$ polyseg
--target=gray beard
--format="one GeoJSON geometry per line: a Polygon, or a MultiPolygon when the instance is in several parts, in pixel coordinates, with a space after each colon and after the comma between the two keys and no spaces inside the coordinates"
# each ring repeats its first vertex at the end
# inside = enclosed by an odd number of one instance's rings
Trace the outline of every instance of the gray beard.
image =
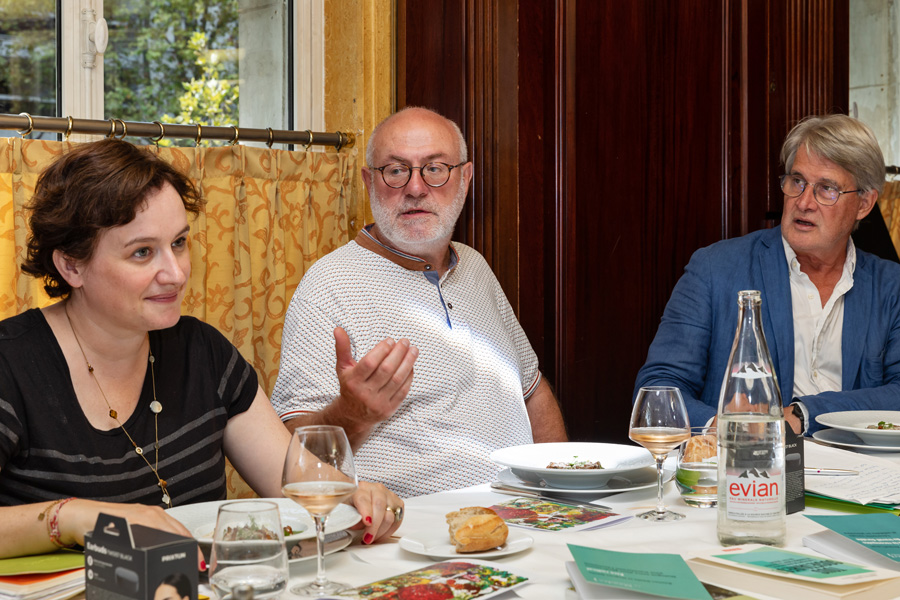
{"type": "Polygon", "coordinates": [[[464,206],[467,189],[464,178],[460,178],[458,189],[453,201],[449,206],[436,209],[433,202],[428,200],[416,201],[404,201],[394,214],[383,207],[382,197],[376,192],[374,184],[369,188],[370,202],[372,213],[380,234],[396,248],[414,254],[419,254],[421,249],[429,250],[438,242],[449,242],[457,220],[464,206]],[[438,223],[429,231],[424,234],[411,234],[402,227],[396,224],[395,216],[413,208],[418,208],[430,211],[438,216],[438,223]]]}

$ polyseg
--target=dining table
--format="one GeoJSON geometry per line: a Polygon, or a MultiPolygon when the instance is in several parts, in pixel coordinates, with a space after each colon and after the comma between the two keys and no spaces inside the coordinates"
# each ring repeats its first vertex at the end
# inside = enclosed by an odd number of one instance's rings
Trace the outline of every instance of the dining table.
{"type": "MultiPolygon", "coordinates": [[[[564,564],[572,559],[568,544],[635,553],[670,553],[687,557],[714,552],[722,548],[717,539],[716,528],[717,510],[713,508],[697,508],[686,505],[681,499],[674,483],[671,479],[665,486],[664,497],[667,506],[684,514],[685,518],[679,521],[655,522],[633,518],[597,529],[574,531],[558,531],[522,530],[535,539],[532,546],[520,552],[485,560],[515,574],[527,577],[529,584],[505,592],[496,598],[511,599],[520,598],[532,600],[578,599],[564,564]]],[[[469,506],[489,506],[509,500],[515,496],[493,491],[488,482],[475,486],[405,499],[405,514],[402,524],[390,539],[370,545],[363,545],[357,541],[341,551],[327,556],[325,562],[328,578],[355,586],[365,584],[446,560],[422,555],[403,549],[398,541],[405,536],[434,536],[449,535],[445,514],[469,506]]],[[[656,506],[656,487],[615,494],[579,495],[581,500],[605,506],[622,515],[636,515],[656,506]]],[[[826,529],[805,516],[809,514],[839,514],[827,510],[808,507],[802,511],[787,516],[785,549],[812,554],[817,553],[803,546],[802,537],[826,529]]],[[[315,560],[291,563],[291,585],[315,577],[315,560]]],[[[608,587],[603,598],[623,598],[628,595],[608,587]]],[[[876,454],[900,463],[900,452],[876,454]]],[[[476,554],[459,554],[454,560],[479,559],[476,554]]],[[[806,444],[816,443],[808,438],[806,444]]]]}

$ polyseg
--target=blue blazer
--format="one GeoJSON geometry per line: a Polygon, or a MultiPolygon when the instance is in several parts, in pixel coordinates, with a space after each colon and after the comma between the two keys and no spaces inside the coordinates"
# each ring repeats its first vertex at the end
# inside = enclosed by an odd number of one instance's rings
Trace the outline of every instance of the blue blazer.
{"type": "MultiPolygon", "coordinates": [[[[762,299],[761,312],[764,332],[772,358],[784,405],[793,400],[794,358],[794,337],[789,272],[780,231],[777,227],[722,241],[696,251],[674,289],[643,367],[639,371],[634,392],[646,385],[670,385],[679,387],[683,393],[692,425],[702,425],[716,414],[720,390],[737,325],[737,295],[740,290],[760,290],[762,299]]],[[[814,417],[823,413],[847,410],[900,410],[900,265],[858,250],[852,288],[845,294],[842,340],[842,390],[800,398],[810,412],[810,434],[820,428],[814,417]]]]}

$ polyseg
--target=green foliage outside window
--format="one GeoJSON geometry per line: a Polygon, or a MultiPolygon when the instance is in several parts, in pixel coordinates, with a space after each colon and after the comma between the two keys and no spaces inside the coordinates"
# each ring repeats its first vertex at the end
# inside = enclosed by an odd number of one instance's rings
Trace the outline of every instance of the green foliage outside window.
{"type": "MultiPolygon", "coordinates": [[[[105,55],[105,110],[108,115],[126,120],[143,121],[159,120],[164,123],[197,123],[225,126],[238,123],[238,0],[106,0],[105,7],[110,34],[110,46],[105,55]]],[[[193,140],[175,140],[178,145],[193,145],[193,140]]],[[[173,143],[167,139],[160,144],[173,143]]]]}
{"type": "Polygon", "coordinates": [[[56,115],[56,20],[54,0],[0,0],[0,113],[16,114],[26,112],[35,115],[56,115]]]}
{"type": "MultiPolygon", "coordinates": [[[[104,115],[128,121],[160,121],[164,123],[198,123],[221,126],[238,125],[239,69],[238,44],[239,0],[104,0],[104,13],[109,29],[109,45],[103,57],[105,86],[104,97],[104,115]]],[[[23,112],[44,116],[57,116],[56,65],[56,0],[0,0],[0,112],[17,114],[23,112]]],[[[192,145],[194,140],[163,140],[161,144],[192,145]]]]}

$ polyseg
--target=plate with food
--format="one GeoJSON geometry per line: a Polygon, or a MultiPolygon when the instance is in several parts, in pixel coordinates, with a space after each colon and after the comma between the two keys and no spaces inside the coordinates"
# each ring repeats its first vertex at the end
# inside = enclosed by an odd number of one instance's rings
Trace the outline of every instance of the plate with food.
{"type": "MultiPolygon", "coordinates": [[[[212,545],[219,506],[229,501],[213,501],[173,507],[165,512],[182,523],[201,544],[212,545]]],[[[302,540],[315,538],[315,528],[313,520],[306,510],[287,498],[266,499],[274,503],[278,506],[285,535],[285,541],[288,547],[302,540]]],[[[346,504],[339,504],[329,516],[326,525],[326,534],[344,530],[356,524],[361,517],[354,507],[346,504]]]]}
{"type": "Polygon", "coordinates": [[[846,411],[826,413],[817,416],[816,421],[825,426],[844,431],[852,432],[861,439],[863,443],[869,446],[896,447],[900,452],[900,411],[889,411],[861,410],[859,411],[846,411]]]}
{"type": "Polygon", "coordinates": [[[468,507],[446,514],[449,529],[439,532],[419,532],[405,536],[399,540],[401,548],[414,553],[435,558],[489,558],[503,556],[523,551],[531,547],[534,541],[530,535],[521,531],[509,529],[504,520],[488,507],[468,507]]]}
{"type": "MultiPolygon", "coordinates": [[[[497,477],[498,481],[504,485],[525,491],[535,491],[543,493],[576,494],[590,494],[595,495],[617,493],[651,488],[655,488],[657,484],[657,473],[655,467],[646,467],[639,469],[615,475],[596,488],[582,489],[573,489],[549,487],[545,484],[537,485],[522,480],[514,475],[511,469],[507,468],[501,470],[497,477]]],[[[674,474],[674,470],[667,468],[664,472],[664,481],[668,481],[674,474]]]]}
{"type": "Polygon", "coordinates": [[[570,490],[595,490],[603,486],[615,476],[630,473],[655,464],[651,454],[644,447],[604,443],[560,442],[516,446],[497,450],[491,453],[490,458],[493,462],[509,468],[515,476],[524,482],[532,485],[570,490]]]}

